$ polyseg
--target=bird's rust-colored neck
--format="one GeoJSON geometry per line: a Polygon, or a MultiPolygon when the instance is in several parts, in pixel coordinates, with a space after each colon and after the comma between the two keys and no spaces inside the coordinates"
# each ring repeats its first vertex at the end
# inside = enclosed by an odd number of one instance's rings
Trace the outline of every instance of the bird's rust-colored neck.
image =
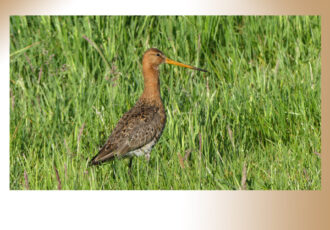
{"type": "Polygon", "coordinates": [[[143,93],[141,97],[142,99],[146,99],[154,101],[159,101],[161,102],[160,90],[159,73],[158,66],[153,66],[152,64],[143,62],[143,67],[144,85],[144,89],[143,93]]]}

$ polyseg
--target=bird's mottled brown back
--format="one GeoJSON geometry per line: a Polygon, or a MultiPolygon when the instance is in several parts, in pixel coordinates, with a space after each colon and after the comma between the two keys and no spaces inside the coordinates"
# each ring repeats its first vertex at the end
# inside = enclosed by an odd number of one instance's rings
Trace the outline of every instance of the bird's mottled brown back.
{"type": "Polygon", "coordinates": [[[94,158],[91,163],[96,164],[112,159],[114,156],[123,157],[128,153],[142,147],[151,142],[160,138],[166,121],[166,117],[163,105],[162,105],[161,101],[150,101],[144,98],[140,98],[136,105],[123,115],[105,144],[94,158]]]}

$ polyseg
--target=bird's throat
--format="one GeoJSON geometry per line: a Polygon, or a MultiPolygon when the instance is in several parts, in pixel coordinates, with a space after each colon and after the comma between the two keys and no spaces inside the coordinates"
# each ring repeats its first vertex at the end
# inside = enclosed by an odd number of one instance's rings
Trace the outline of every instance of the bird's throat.
{"type": "Polygon", "coordinates": [[[160,98],[160,90],[159,73],[158,68],[154,68],[151,66],[147,66],[150,68],[148,68],[144,66],[143,70],[144,80],[144,90],[142,96],[142,98],[154,99],[159,100],[160,98]]]}

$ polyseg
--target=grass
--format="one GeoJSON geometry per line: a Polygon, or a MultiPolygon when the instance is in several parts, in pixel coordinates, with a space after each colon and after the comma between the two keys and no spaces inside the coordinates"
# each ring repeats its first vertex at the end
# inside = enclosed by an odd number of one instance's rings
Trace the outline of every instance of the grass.
{"type": "Polygon", "coordinates": [[[298,16],[234,17],[230,16],[164,17],[90,16],[84,17],[50,16],[11,16],[10,21],[10,190],[31,189],[68,189],[72,190],[91,189],[198,189],[209,190],[220,189],[233,190],[240,189],[263,190],[321,190],[320,133],[320,84],[321,72],[320,49],[321,45],[320,16],[298,16]],[[149,163],[143,158],[134,158],[130,174],[128,170],[128,160],[117,160],[98,167],[88,167],[87,163],[104,143],[119,119],[138,99],[143,89],[141,59],[145,49],[155,47],[163,51],[169,58],[209,70],[209,74],[169,65],[161,65],[161,92],[167,115],[167,123],[160,141],[153,149],[149,163]]]}

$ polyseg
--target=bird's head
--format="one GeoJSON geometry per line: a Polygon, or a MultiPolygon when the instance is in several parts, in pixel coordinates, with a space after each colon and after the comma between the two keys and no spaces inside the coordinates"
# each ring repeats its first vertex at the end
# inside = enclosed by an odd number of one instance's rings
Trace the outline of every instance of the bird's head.
{"type": "Polygon", "coordinates": [[[163,63],[165,63],[179,66],[196,70],[205,72],[209,72],[205,70],[178,62],[172,60],[168,58],[159,50],[155,48],[150,48],[144,53],[143,58],[143,66],[150,66],[154,68],[154,69],[158,69],[158,66],[163,63]]]}

